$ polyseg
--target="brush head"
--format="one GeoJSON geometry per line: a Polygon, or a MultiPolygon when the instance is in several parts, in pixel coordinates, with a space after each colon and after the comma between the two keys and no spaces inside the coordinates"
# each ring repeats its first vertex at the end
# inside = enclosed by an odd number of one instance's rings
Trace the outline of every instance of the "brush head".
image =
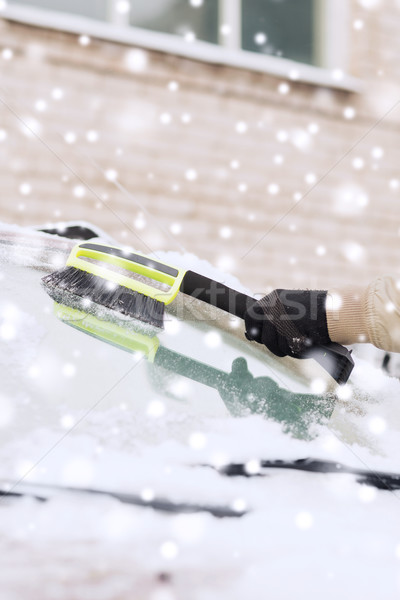
{"type": "Polygon", "coordinates": [[[70,306],[94,315],[100,318],[121,324],[126,327],[137,330],[137,320],[156,328],[163,328],[164,308],[164,303],[151,297],[88,272],[67,265],[64,269],[55,272],[42,278],[42,283],[46,291],[52,299],[59,303],[70,306]]]}

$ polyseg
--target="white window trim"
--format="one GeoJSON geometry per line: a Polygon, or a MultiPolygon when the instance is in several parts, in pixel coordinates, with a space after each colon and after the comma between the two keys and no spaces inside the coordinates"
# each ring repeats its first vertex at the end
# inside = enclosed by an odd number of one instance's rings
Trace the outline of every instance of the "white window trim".
{"type": "MultiPolygon", "coordinates": [[[[362,81],[347,74],[343,71],[331,70],[296,62],[291,60],[234,49],[228,46],[223,47],[197,40],[193,42],[188,42],[178,36],[99,21],[76,15],[50,11],[43,9],[19,5],[10,5],[1,11],[0,16],[5,19],[33,26],[71,33],[78,35],[84,34],[94,38],[130,45],[177,55],[203,62],[228,66],[269,74],[274,76],[324,87],[358,93],[362,92],[364,88],[362,81]]],[[[233,0],[220,0],[225,6],[225,10],[229,10],[229,3],[233,0]]]]}

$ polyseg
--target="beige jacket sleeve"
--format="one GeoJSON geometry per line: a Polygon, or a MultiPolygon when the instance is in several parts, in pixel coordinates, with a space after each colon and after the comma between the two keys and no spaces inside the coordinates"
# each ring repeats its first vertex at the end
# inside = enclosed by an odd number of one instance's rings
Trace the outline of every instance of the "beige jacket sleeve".
{"type": "Polygon", "coordinates": [[[382,349],[393,352],[400,352],[400,279],[392,276],[382,276],[371,282],[366,288],[360,287],[351,287],[329,290],[327,300],[327,317],[328,329],[331,340],[343,344],[349,344],[363,342],[369,342],[382,349]]]}

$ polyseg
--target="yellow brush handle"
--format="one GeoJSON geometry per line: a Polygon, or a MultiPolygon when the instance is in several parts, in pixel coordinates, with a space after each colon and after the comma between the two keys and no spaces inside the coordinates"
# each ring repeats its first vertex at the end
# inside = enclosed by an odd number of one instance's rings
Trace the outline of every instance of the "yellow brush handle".
{"type": "Polygon", "coordinates": [[[131,253],[127,251],[125,257],[122,249],[110,245],[91,243],[79,244],[72,249],[66,265],[89,273],[147,296],[168,304],[174,300],[179,290],[183,278],[186,270],[176,268],[137,252],[131,253]],[[88,258],[105,263],[107,263],[124,270],[141,275],[170,286],[169,291],[163,291],[148,284],[136,280],[123,274],[87,260],[88,258]]]}

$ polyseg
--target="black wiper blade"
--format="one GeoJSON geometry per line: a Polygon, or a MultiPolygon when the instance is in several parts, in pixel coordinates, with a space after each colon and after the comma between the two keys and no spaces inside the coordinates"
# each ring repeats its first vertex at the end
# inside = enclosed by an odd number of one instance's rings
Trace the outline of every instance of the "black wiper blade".
{"type": "Polygon", "coordinates": [[[330,474],[350,474],[355,476],[358,483],[370,485],[378,489],[391,491],[400,490],[400,474],[394,473],[353,468],[335,461],[324,460],[309,457],[293,460],[283,460],[279,459],[271,460],[259,460],[259,468],[254,471],[249,469],[247,463],[230,463],[216,470],[222,474],[228,476],[241,476],[245,477],[260,476],[264,476],[268,470],[279,469],[294,470],[306,472],[330,474]]]}
{"type": "Polygon", "coordinates": [[[115,499],[125,504],[147,508],[151,508],[157,511],[173,514],[188,514],[201,512],[205,512],[219,518],[232,517],[240,517],[246,514],[247,510],[238,510],[226,505],[221,505],[205,504],[186,502],[177,502],[161,497],[155,497],[148,500],[137,494],[91,488],[85,488],[32,483],[17,483],[13,484],[8,482],[7,484],[0,484],[0,505],[9,499],[13,499],[25,497],[29,497],[42,502],[46,502],[56,495],[62,493],[85,494],[96,496],[96,497],[103,496],[115,499]]]}

